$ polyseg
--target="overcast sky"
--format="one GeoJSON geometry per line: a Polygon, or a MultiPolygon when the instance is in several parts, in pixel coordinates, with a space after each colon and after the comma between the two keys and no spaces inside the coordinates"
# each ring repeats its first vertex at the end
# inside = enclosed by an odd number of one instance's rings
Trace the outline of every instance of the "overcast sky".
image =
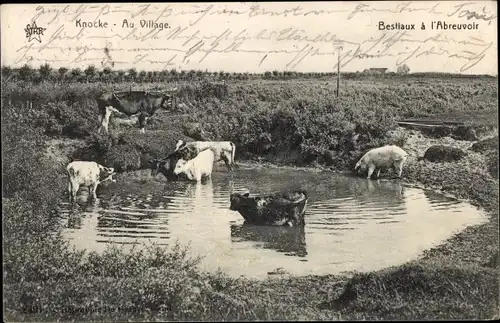
{"type": "Polygon", "coordinates": [[[34,67],[47,62],[54,67],[84,68],[92,63],[99,68],[113,64],[113,69],[127,69],[133,67],[139,70],[188,69],[234,72],[294,71],[309,72],[331,72],[336,70],[339,50],[342,71],[359,71],[373,67],[384,67],[394,72],[401,64],[407,64],[413,72],[441,72],[475,74],[497,74],[497,1],[455,2],[451,1],[375,2],[350,2],[237,3],[137,4],[120,4],[98,5],[82,4],[56,5],[10,4],[1,6],[1,64],[18,67],[28,63],[34,67]],[[470,26],[471,30],[435,29],[437,22],[470,26]],[[399,23],[408,27],[414,25],[414,30],[380,30],[381,22],[385,25],[399,23]],[[97,27],[87,27],[88,22],[96,23],[97,27]]]}

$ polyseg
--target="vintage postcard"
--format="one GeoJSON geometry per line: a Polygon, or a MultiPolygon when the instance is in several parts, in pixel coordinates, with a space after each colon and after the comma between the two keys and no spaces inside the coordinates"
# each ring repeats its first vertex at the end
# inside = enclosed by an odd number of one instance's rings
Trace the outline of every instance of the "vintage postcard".
{"type": "Polygon", "coordinates": [[[4,322],[43,321],[88,321],[431,320],[499,319],[498,134],[498,82],[497,1],[321,1],[270,2],[1,4],[1,87],[4,322]]]}

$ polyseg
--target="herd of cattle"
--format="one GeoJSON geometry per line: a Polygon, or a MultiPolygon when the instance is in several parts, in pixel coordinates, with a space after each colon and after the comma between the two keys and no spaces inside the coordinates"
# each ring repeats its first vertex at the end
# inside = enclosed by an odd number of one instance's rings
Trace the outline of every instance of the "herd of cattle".
{"type": "MultiPolygon", "coordinates": [[[[179,140],[173,153],[162,159],[154,159],[149,161],[152,176],[162,173],[169,180],[173,180],[179,176],[184,175],[188,180],[200,182],[206,179],[210,180],[214,163],[220,160],[224,161],[229,171],[233,173],[235,165],[234,157],[236,148],[234,144],[228,141],[218,142],[199,141],[187,142],[179,140]]],[[[230,210],[239,212],[247,223],[262,225],[274,225],[301,226],[305,224],[304,218],[308,197],[307,192],[303,190],[251,197],[247,194],[235,193],[230,194],[230,210]]],[[[67,167],[67,172],[69,183],[68,189],[70,204],[74,204],[80,186],[87,186],[92,197],[96,200],[96,190],[98,185],[105,181],[113,181],[114,169],[89,161],[73,161],[67,167]]],[[[382,169],[393,167],[397,172],[400,179],[404,163],[408,156],[406,152],[397,146],[389,145],[370,150],[362,156],[355,166],[357,173],[368,172],[368,180],[376,170],[378,178],[382,169]]]]}
{"type": "MultiPolygon", "coordinates": [[[[230,172],[234,172],[236,146],[231,141],[200,141],[186,142],[179,140],[176,145],[175,151],[162,159],[154,159],[149,161],[152,176],[162,173],[169,180],[174,180],[181,176],[185,176],[188,180],[200,182],[204,179],[210,179],[214,162],[223,161],[230,172]]],[[[248,192],[244,194],[236,193],[230,194],[230,210],[240,212],[246,223],[270,225],[303,226],[308,197],[307,192],[303,190],[250,197],[248,192]]],[[[169,100],[173,97],[164,94],[141,91],[127,91],[106,93],[98,97],[99,117],[101,125],[98,131],[104,130],[108,132],[109,119],[112,113],[124,114],[129,117],[138,115],[138,123],[142,133],[148,120],[159,108],[167,109],[169,100]]],[[[91,161],[73,161],[66,168],[69,181],[68,191],[70,204],[74,204],[78,190],[82,186],[87,186],[95,201],[97,185],[105,181],[113,181],[114,169],[99,164],[91,161]]],[[[354,169],[360,174],[366,172],[369,180],[376,170],[378,178],[382,169],[395,168],[400,179],[408,155],[402,148],[392,145],[387,145],[382,147],[372,149],[362,156],[356,164],[354,169]]]]}

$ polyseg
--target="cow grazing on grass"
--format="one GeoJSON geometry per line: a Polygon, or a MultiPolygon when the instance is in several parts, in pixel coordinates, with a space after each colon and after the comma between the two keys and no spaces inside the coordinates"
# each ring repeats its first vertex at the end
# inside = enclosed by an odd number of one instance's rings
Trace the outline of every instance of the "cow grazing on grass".
{"type": "Polygon", "coordinates": [[[187,178],[190,180],[195,180],[198,182],[200,182],[202,178],[206,178],[210,179],[213,168],[214,158],[214,154],[212,150],[207,149],[200,152],[195,158],[188,160],[180,159],[178,160],[174,169],[174,174],[178,175],[182,173],[186,174],[187,178]]]}
{"type": "Polygon", "coordinates": [[[193,158],[197,155],[202,151],[209,149],[213,151],[215,158],[215,162],[222,160],[225,164],[229,171],[233,171],[235,164],[234,160],[236,147],[233,142],[227,141],[200,141],[186,142],[182,140],[178,140],[175,151],[178,151],[184,154],[185,158],[183,159],[188,159],[193,158]]]}
{"type": "Polygon", "coordinates": [[[261,225],[305,226],[304,216],[308,199],[307,192],[303,190],[296,190],[298,191],[277,193],[263,196],[249,197],[249,193],[242,194],[233,192],[230,196],[230,210],[239,212],[245,220],[245,223],[261,225]]]}
{"type": "Polygon", "coordinates": [[[402,170],[405,162],[406,162],[408,155],[404,150],[394,145],[387,145],[382,147],[372,149],[362,156],[355,166],[355,170],[359,171],[358,173],[366,171],[368,168],[368,173],[367,178],[370,179],[374,171],[377,170],[377,178],[379,177],[381,169],[384,169],[392,167],[398,171],[398,178],[401,178],[402,170]]]}
{"type": "Polygon", "coordinates": [[[98,104],[99,114],[99,120],[100,126],[97,133],[99,133],[103,130],[108,134],[109,119],[113,112],[130,117],[138,115],[138,122],[141,133],[144,133],[147,122],[159,108],[168,109],[168,102],[172,99],[171,95],[158,92],[136,91],[124,91],[122,92],[107,92],[103,94],[96,99],[98,104]]]}
{"type": "Polygon", "coordinates": [[[104,181],[115,181],[112,177],[114,173],[114,168],[109,168],[92,161],[74,161],[69,163],[66,168],[69,181],[68,189],[70,205],[76,201],[76,196],[80,186],[88,186],[89,192],[95,200],[97,198],[96,194],[97,186],[104,181]]]}

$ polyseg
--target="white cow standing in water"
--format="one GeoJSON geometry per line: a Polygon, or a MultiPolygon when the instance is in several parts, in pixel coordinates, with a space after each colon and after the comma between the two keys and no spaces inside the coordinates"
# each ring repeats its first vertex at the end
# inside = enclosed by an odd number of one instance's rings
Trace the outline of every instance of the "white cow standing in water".
{"type": "Polygon", "coordinates": [[[185,151],[194,156],[207,149],[211,149],[214,153],[214,157],[216,162],[222,160],[226,165],[229,171],[233,171],[235,164],[235,151],[236,149],[235,144],[229,141],[198,141],[186,142],[182,140],[178,140],[175,151],[185,151]]]}
{"type": "Polygon", "coordinates": [[[97,198],[96,193],[97,186],[102,182],[109,180],[114,182],[115,181],[112,177],[114,173],[114,168],[109,168],[92,161],[72,161],[66,168],[69,181],[68,190],[70,204],[76,202],[76,196],[80,186],[88,186],[89,190],[89,194],[92,194],[94,201],[97,198]]]}
{"type": "Polygon", "coordinates": [[[202,177],[206,177],[211,178],[211,174],[213,169],[214,158],[214,154],[212,150],[206,149],[201,152],[194,158],[187,161],[183,159],[178,160],[174,170],[174,174],[178,175],[181,173],[185,173],[189,180],[195,180],[200,183],[202,177]]]}
{"type": "Polygon", "coordinates": [[[401,178],[403,166],[406,161],[408,154],[404,150],[397,146],[393,145],[387,145],[382,147],[372,149],[362,156],[355,166],[355,170],[359,171],[357,173],[364,172],[368,167],[368,174],[367,178],[370,179],[374,171],[377,170],[377,178],[379,177],[381,169],[384,168],[394,167],[398,172],[398,178],[401,178]]]}

